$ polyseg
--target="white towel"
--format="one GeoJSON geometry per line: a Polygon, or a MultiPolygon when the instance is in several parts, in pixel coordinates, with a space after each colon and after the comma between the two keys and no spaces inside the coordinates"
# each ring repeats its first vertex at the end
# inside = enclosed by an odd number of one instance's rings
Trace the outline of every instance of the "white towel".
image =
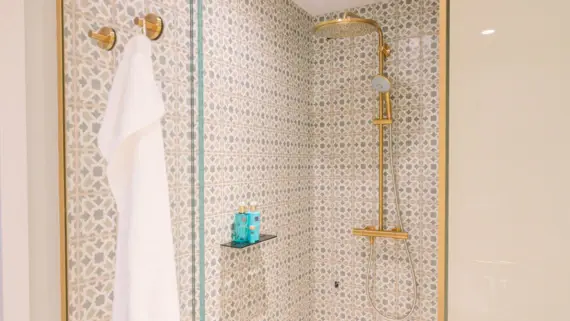
{"type": "Polygon", "coordinates": [[[150,40],[141,34],[129,41],[125,48],[124,55],[114,80],[103,122],[98,138],[98,144],[103,156],[107,162],[107,177],[119,211],[116,262],[116,273],[114,286],[113,321],[179,321],[179,310],[174,251],[171,227],[167,178],[165,164],[161,120],[164,113],[164,106],[161,95],[154,80],[151,56],[151,47],[150,40]]]}

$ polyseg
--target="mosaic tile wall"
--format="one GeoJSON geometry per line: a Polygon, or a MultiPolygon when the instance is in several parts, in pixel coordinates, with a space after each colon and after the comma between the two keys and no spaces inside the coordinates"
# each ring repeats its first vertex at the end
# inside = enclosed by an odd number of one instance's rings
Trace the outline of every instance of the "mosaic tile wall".
{"type": "MultiPolygon", "coordinates": [[[[372,36],[349,40],[326,41],[313,38],[310,29],[315,22],[338,15],[334,13],[315,19],[288,0],[204,0],[205,130],[206,320],[380,320],[370,309],[364,290],[368,242],[350,235],[351,227],[373,224],[377,216],[377,129],[368,121],[377,116],[377,100],[369,82],[376,69],[376,39],[372,36]],[[232,218],[239,202],[253,200],[259,202],[263,218],[262,233],[278,234],[277,239],[243,251],[218,246],[230,239],[232,218]]],[[[115,66],[119,60],[125,40],[137,31],[129,21],[144,8],[164,16],[168,26],[162,39],[153,44],[155,74],[162,88],[167,107],[164,128],[183,320],[191,320],[192,282],[191,198],[192,167],[191,150],[190,18],[187,0],[141,1],[107,0],[95,3],[65,0],[65,42],[69,284],[70,320],[110,320],[115,241],[115,207],[104,176],[104,166],[95,142],[115,66]],[[112,52],[99,51],[86,36],[88,30],[96,30],[104,22],[119,31],[118,47],[112,52]]],[[[436,320],[437,286],[437,218],[438,96],[437,51],[438,3],[432,0],[395,0],[352,10],[381,24],[394,53],[387,61],[387,72],[393,83],[395,156],[405,227],[410,232],[412,251],[420,282],[420,303],[412,321],[436,320]]],[[[391,314],[409,308],[411,293],[410,275],[401,244],[391,241],[377,241],[374,294],[381,309],[391,314]]],[[[387,226],[395,226],[394,201],[391,180],[386,179],[387,226]]]]}
{"type": "MultiPolygon", "coordinates": [[[[314,190],[314,258],[313,265],[314,321],[352,320],[367,321],[384,320],[375,314],[370,306],[365,289],[369,248],[368,239],[351,236],[351,228],[377,224],[378,202],[378,128],[370,122],[378,116],[378,100],[370,82],[377,73],[377,34],[353,39],[329,40],[315,38],[314,64],[315,68],[312,116],[314,128],[312,137],[314,149],[313,158],[314,190]],[[336,280],[340,283],[338,288],[333,287],[336,280]]],[[[386,72],[393,85],[394,133],[394,159],[404,227],[410,234],[410,243],[414,266],[418,274],[420,299],[418,309],[409,320],[416,321],[435,321],[437,316],[437,245],[438,87],[438,0],[391,0],[349,10],[367,18],[377,20],[385,33],[385,40],[392,48],[392,54],[386,62],[386,72]]],[[[380,310],[389,315],[400,317],[411,308],[413,296],[412,278],[402,241],[377,239],[376,244],[373,295],[380,310]]],[[[385,208],[387,209],[385,227],[393,228],[396,224],[394,192],[389,165],[384,165],[385,208]]],[[[342,13],[336,12],[315,18],[320,21],[339,17],[342,13]]],[[[388,143],[385,135],[384,141],[386,157],[388,143]]]]}
{"type": "Polygon", "coordinates": [[[175,241],[182,320],[192,320],[192,290],[194,286],[192,276],[191,202],[192,198],[191,124],[190,44],[191,32],[190,6],[187,0],[112,0],[90,1],[64,0],[64,54],[65,82],[67,207],[69,321],[111,321],[116,239],[116,207],[105,176],[105,165],[96,144],[96,136],[99,130],[114,72],[126,42],[140,30],[132,24],[132,19],[143,11],[156,13],[163,17],[167,26],[161,38],[152,44],[155,77],[162,89],[166,110],[163,122],[166,158],[170,192],[173,233],[175,241]],[[109,52],[98,48],[94,40],[87,37],[88,30],[96,31],[103,26],[111,26],[118,32],[117,47],[109,52]]]}
{"type": "Polygon", "coordinates": [[[289,321],[310,320],[311,304],[311,211],[312,180],[310,176],[311,157],[310,126],[312,38],[310,32],[313,18],[288,0],[206,0],[204,13],[205,115],[205,163],[206,321],[272,320],[289,321]],[[230,241],[233,216],[240,201],[258,201],[262,214],[262,233],[277,234],[279,238],[245,250],[222,248],[220,244],[230,241]]]}

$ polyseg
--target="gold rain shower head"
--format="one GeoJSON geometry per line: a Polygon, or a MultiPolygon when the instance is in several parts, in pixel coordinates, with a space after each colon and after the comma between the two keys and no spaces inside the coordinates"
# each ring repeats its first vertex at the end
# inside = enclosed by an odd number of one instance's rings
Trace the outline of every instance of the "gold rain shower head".
{"type": "Polygon", "coordinates": [[[363,18],[355,14],[346,11],[343,18],[325,21],[317,24],[314,28],[314,31],[316,35],[331,39],[336,38],[346,38],[362,36],[378,31],[379,27],[376,21],[363,18]]]}

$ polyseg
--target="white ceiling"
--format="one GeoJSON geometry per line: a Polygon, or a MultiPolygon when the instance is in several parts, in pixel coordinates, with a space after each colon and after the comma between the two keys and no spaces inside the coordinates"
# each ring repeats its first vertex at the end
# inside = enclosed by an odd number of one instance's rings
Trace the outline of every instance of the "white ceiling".
{"type": "Polygon", "coordinates": [[[313,15],[318,15],[326,13],[345,9],[353,7],[356,7],[378,2],[384,2],[381,0],[292,0],[308,12],[313,15]]]}

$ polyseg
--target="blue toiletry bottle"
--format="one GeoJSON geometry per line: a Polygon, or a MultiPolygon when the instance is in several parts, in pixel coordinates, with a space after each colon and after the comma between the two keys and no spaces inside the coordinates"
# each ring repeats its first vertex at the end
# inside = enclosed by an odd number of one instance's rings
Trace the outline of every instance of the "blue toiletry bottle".
{"type": "Polygon", "coordinates": [[[260,228],[261,220],[260,213],[257,209],[257,205],[256,202],[250,202],[248,214],[248,242],[253,243],[258,242],[260,237],[260,228]]]}
{"type": "Polygon", "coordinates": [[[248,214],[246,214],[246,208],[245,203],[240,203],[238,211],[234,217],[234,223],[232,237],[232,241],[236,243],[247,243],[249,239],[248,218],[248,214]]]}

